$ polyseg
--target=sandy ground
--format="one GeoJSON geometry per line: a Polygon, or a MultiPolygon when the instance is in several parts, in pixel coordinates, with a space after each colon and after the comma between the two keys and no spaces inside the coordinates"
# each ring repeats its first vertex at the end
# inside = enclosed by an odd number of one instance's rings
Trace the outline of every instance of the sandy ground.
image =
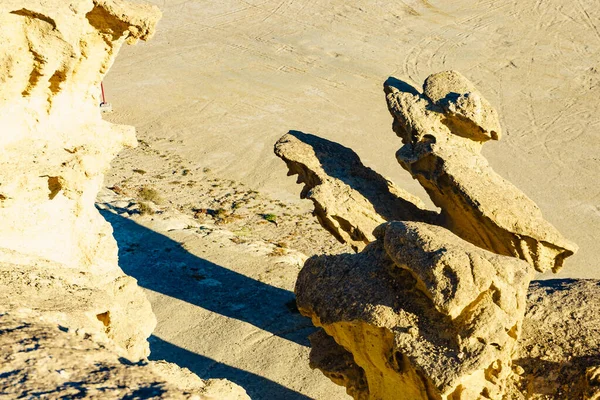
{"type": "Polygon", "coordinates": [[[295,199],[299,191],[292,178],[285,179],[285,165],[272,154],[272,145],[286,130],[295,129],[319,135],[353,148],[366,163],[415,193],[423,194],[394,160],[394,152],[401,145],[390,129],[391,122],[381,88],[388,75],[419,85],[429,73],[456,68],[475,83],[501,114],[505,135],[502,141],[485,145],[484,152],[496,170],[536,200],[547,218],[582,248],[568,263],[560,277],[599,277],[596,240],[600,233],[600,113],[600,3],[594,0],[442,1],[310,1],[278,0],[154,1],[165,13],[153,41],[123,50],[106,80],[107,94],[116,111],[115,120],[138,126],[139,134],[165,148],[175,149],[180,156],[282,199],[295,199]]]}
{"type": "Polygon", "coordinates": [[[119,248],[119,264],[126,273],[136,278],[147,294],[159,324],[150,339],[151,359],[164,359],[188,368],[203,378],[226,378],[243,386],[253,399],[347,399],[344,389],[333,384],[319,372],[310,370],[308,360],[309,346],[308,335],[315,331],[310,321],[297,312],[293,290],[296,277],[307,255],[346,251],[350,248],[338,243],[320,227],[305,208],[275,200],[232,180],[218,178],[208,169],[195,167],[174,153],[156,150],[152,145],[142,141],[138,148],[125,151],[115,160],[97,204],[103,216],[112,224],[119,248]]]}
{"type": "Polygon", "coordinates": [[[307,367],[306,333],[310,326],[287,307],[301,254],[344,251],[320,232],[308,215],[309,205],[297,200],[300,189],[286,174],[286,166],[271,153],[274,142],[289,129],[315,134],[353,148],[366,163],[408,190],[425,198],[424,193],[395,160],[394,153],[402,145],[393,133],[381,86],[390,75],[419,87],[430,73],[453,68],[470,78],[499,111],[505,131],[502,141],[485,145],[484,152],[495,169],[537,202],[547,219],[581,248],[578,254],[567,261],[559,277],[600,278],[597,258],[600,216],[600,3],[594,0],[434,1],[254,0],[184,1],[152,0],[165,14],[153,41],[124,49],[104,83],[115,112],[106,117],[112,121],[137,126],[142,147],[122,153],[106,183],[118,189],[104,194],[104,213],[116,229],[124,270],[139,279],[147,290],[160,323],[151,344],[155,356],[188,366],[203,377],[227,377],[245,386],[254,398],[345,398],[343,391],[307,367]],[[156,215],[138,215],[142,187],[154,187],[163,198],[156,215]],[[266,214],[278,215],[277,225],[265,220],[266,214]]]}

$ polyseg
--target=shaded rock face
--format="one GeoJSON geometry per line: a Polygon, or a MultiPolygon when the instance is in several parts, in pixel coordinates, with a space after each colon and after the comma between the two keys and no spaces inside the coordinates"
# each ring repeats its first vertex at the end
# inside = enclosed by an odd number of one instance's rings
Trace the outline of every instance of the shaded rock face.
{"type": "Polygon", "coordinates": [[[528,305],[518,349],[513,362],[521,370],[516,384],[525,399],[600,399],[600,322],[596,316],[600,305],[600,280],[584,280],[558,279],[532,282],[529,289],[527,301],[528,305]]]}
{"type": "Polygon", "coordinates": [[[157,8],[118,1],[9,1],[0,3],[0,41],[3,50],[0,56],[0,148],[4,155],[0,161],[0,219],[4,222],[0,234],[0,268],[3,303],[5,308],[22,307],[67,313],[88,329],[101,331],[116,343],[124,356],[135,360],[149,355],[147,339],[155,325],[155,319],[148,302],[133,278],[127,277],[118,266],[117,249],[110,225],[101,217],[94,205],[96,195],[103,182],[103,173],[117,152],[125,146],[134,146],[136,142],[134,127],[114,125],[102,120],[99,110],[99,85],[123,43],[150,38],[161,14],[157,8]]]}
{"type": "MultiPolygon", "coordinates": [[[[433,74],[426,80],[422,94],[406,84],[391,79],[385,86],[388,107],[394,118],[393,128],[404,144],[396,155],[399,162],[426,190],[441,212],[424,210],[417,199],[406,196],[389,181],[364,166],[351,150],[311,136],[290,132],[277,142],[275,151],[305,186],[301,196],[312,199],[320,223],[338,238],[360,248],[351,232],[361,232],[360,243],[368,243],[360,253],[315,257],[308,260],[299,275],[295,291],[300,311],[324,330],[312,337],[311,365],[320,369],[335,382],[344,385],[355,399],[431,399],[522,398],[524,391],[519,388],[512,369],[525,312],[527,289],[535,271],[559,270],[565,258],[577,251],[577,246],[563,238],[553,226],[543,219],[539,208],[520,191],[495,173],[480,152],[483,142],[501,139],[501,130],[496,112],[468,80],[455,71],[433,74]],[[333,224],[341,215],[345,224],[333,224]],[[377,221],[388,221],[375,227],[377,221]]],[[[595,372],[590,370],[586,382],[593,392],[595,372]]]]}

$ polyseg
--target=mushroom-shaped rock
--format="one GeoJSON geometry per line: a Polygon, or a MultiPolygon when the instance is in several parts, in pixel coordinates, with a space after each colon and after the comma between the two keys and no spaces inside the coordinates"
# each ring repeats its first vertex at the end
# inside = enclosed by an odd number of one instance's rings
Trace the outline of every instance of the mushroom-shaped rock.
{"type": "Polygon", "coordinates": [[[356,381],[349,386],[361,393],[357,398],[374,399],[452,399],[461,394],[467,399],[482,395],[500,399],[510,373],[511,356],[516,344],[524,314],[526,294],[532,271],[527,263],[512,257],[500,256],[472,245],[442,227],[416,222],[395,222],[382,225],[376,231],[377,240],[355,255],[322,256],[308,259],[295,287],[299,309],[353,356],[354,362],[365,374],[344,374],[346,381],[350,375],[366,380],[366,386],[356,381]]]}

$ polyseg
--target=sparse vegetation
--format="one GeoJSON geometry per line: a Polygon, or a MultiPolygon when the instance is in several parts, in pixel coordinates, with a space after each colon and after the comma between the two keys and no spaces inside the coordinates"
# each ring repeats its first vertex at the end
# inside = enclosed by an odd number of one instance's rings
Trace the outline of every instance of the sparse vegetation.
{"type": "Polygon", "coordinates": [[[150,187],[145,186],[141,188],[140,188],[138,193],[140,198],[147,201],[151,201],[155,203],[156,204],[161,204],[163,200],[158,191],[150,187]]]}
{"type": "Polygon", "coordinates": [[[242,226],[240,229],[234,232],[237,236],[249,236],[252,232],[252,230],[247,226],[242,226]]]}
{"type": "Polygon", "coordinates": [[[215,210],[214,214],[215,218],[222,219],[226,218],[228,213],[227,212],[225,209],[221,208],[215,210]]]}
{"type": "Polygon", "coordinates": [[[231,241],[236,244],[240,244],[247,243],[247,240],[243,238],[238,236],[233,236],[235,237],[230,238],[231,241]]]}
{"type": "Polygon", "coordinates": [[[273,223],[276,225],[278,224],[277,217],[277,215],[271,213],[267,213],[262,215],[265,220],[269,222],[273,223]]]}
{"type": "Polygon", "coordinates": [[[155,212],[153,208],[146,202],[143,202],[139,203],[139,211],[141,215],[153,215],[155,212]]]}

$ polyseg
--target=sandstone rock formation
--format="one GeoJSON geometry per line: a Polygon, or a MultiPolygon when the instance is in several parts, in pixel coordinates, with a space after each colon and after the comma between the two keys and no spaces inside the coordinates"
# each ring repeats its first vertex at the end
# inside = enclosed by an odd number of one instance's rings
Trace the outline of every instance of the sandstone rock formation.
{"type": "Polygon", "coordinates": [[[423,94],[405,88],[399,89],[390,84],[385,85],[389,110],[394,117],[393,128],[405,145],[396,153],[398,161],[425,188],[435,205],[441,208],[441,215],[425,209],[422,202],[363,164],[352,150],[315,136],[293,131],[283,136],[275,145],[275,154],[286,162],[290,175],[298,174],[298,183],[305,183],[300,197],[310,199],[320,223],[340,241],[348,243],[358,251],[373,239],[372,231],[379,223],[397,220],[416,220],[442,225],[471,243],[499,254],[514,256],[526,260],[541,272],[551,270],[557,273],[565,258],[577,251],[577,246],[564,238],[551,224],[544,220],[538,207],[522,192],[494,172],[480,152],[482,144],[487,140],[500,140],[501,130],[497,113],[470,82],[457,72],[450,71],[431,75],[425,82],[423,94]]]}
{"type": "Polygon", "coordinates": [[[448,71],[432,75],[425,81],[423,94],[414,94],[401,91],[390,85],[385,86],[389,110],[394,118],[393,128],[405,145],[395,154],[399,162],[425,189],[435,204],[442,209],[443,225],[466,240],[496,253],[518,257],[530,263],[541,273],[550,270],[557,272],[561,267],[565,258],[577,251],[577,246],[564,238],[551,224],[544,220],[538,207],[524,194],[493,171],[486,160],[480,153],[482,143],[490,139],[496,140],[500,139],[500,128],[496,112],[468,80],[457,72],[448,71]]]}
{"type": "Polygon", "coordinates": [[[364,372],[369,390],[354,398],[409,399],[448,398],[474,398],[481,392],[494,399],[502,394],[525,310],[525,297],[531,276],[529,264],[515,258],[497,255],[466,242],[442,227],[416,222],[393,222],[380,226],[376,231],[377,239],[357,255],[325,256],[309,259],[299,276],[296,288],[298,307],[303,314],[309,316],[353,356],[355,362],[364,372]]]}
{"type": "MultiPolygon", "coordinates": [[[[505,398],[514,400],[591,399],[600,398],[600,383],[598,376],[600,361],[600,322],[594,317],[600,305],[600,282],[593,280],[551,280],[533,282],[529,288],[527,298],[527,308],[522,327],[522,332],[513,356],[512,378],[507,381],[505,398]]],[[[358,399],[369,399],[364,370],[355,363],[352,354],[337,344],[333,338],[321,330],[311,336],[311,367],[320,369],[331,380],[346,387],[349,394],[358,399]]]]}
{"type": "Polygon", "coordinates": [[[0,2],[0,150],[3,154],[0,165],[0,325],[1,393],[11,396],[83,396],[109,398],[162,396],[170,398],[187,397],[181,389],[177,394],[153,372],[165,369],[131,363],[146,359],[149,353],[148,338],[156,323],[150,304],[134,279],[124,274],[118,264],[117,247],[110,225],[101,217],[94,204],[110,161],[123,146],[136,146],[134,127],[114,125],[102,120],[99,109],[101,81],[123,44],[151,38],[161,13],[156,7],[116,0],[81,0],[66,2],[58,0],[7,0],[0,2]],[[65,329],[80,334],[66,336],[65,329]]]}
{"type": "Polygon", "coordinates": [[[134,127],[114,125],[102,120],[99,111],[99,85],[123,43],[151,37],[160,14],[157,8],[116,1],[10,1],[0,3],[0,41],[3,49],[0,60],[0,125],[3,129],[0,144],[4,156],[0,162],[0,219],[4,222],[0,234],[0,255],[4,305],[10,308],[20,306],[42,310],[66,312],[90,330],[100,329],[121,348],[124,356],[138,360],[149,354],[146,339],[154,329],[155,321],[148,302],[134,280],[123,273],[117,262],[117,246],[110,226],[100,215],[94,205],[95,197],[103,181],[103,173],[122,146],[132,146],[136,143],[134,127]]]}
{"type": "Polygon", "coordinates": [[[521,370],[515,385],[525,399],[600,399],[600,382],[598,373],[600,364],[600,322],[596,316],[600,305],[600,282],[595,280],[573,280],[567,279],[534,282],[530,285],[527,301],[528,305],[519,346],[514,358],[514,364],[521,370]]]}
{"type": "Polygon", "coordinates": [[[333,142],[308,134],[296,131],[290,131],[275,144],[274,153],[286,162],[289,170],[288,176],[298,174],[298,183],[304,184],[300,197],[312,200],[314,207],[314,213],[323,227],[341,242],[350,244],[355,250],[360,250],[374,239],[373,231],[377,226],[386,221],[401,220],[408,221],[412,220],[434,222],[438,217],[437,213],[426,210],[421,200],[395,185],[389,180],[362,164],[357,154],[350,149],[333,142]]]}
{"type": "MultiPolygon", "coordinates": [[[[378,211],[376,200],[394,208],[393,184],[364,166],[350,149],[337,150],[335,145],[311,137],[309,141],[295,134],[285,135],[276,145],[276,153],[286,161],[291,174],[298,173],[300,183],[306,183],[301,196],[313,199],[320,222],[339,239],[355,243],[356,237],[339,234],[341,223],[331,229],[333,216],[343,215],[345,232],[364,232],[359,239],[370,243],[359,254],[315,257],[307,261],[297,280],[296,291],[299,310],[324,330],[312,336],[311,365],[320,369],[336,383],[343,384],[355,399],[432,399],[521,398],[526,391],[517,388],[513,367],[523,374],[523,367],[513,364],[525,311],[526,295],[534,271],[559,270],[565,258],[577,251],[577,246],[564,239],[554,227],[542,218],[539,208],[521,192],[494,172],[480,153],[482,142],[500,139],[501,131],[496,112],[467,79],[453,71],[431,75],[426,81],[423,95],[403,85],[385,85],[389,110],[394,118],[393,128],[405,145],[397,152],[397,159],[421,184],[441,211],[439,215],[416,206],[412,197],[395,207],[400,213],[378,211]],[[357,171],[368,170],[373,178],[356,179],[357,171]],[[372,230],[376,221],[389,221],[372,230]]],[[[595,384],[595,370],[590,369],[585,382],[592,392],[595,384]]]]}

